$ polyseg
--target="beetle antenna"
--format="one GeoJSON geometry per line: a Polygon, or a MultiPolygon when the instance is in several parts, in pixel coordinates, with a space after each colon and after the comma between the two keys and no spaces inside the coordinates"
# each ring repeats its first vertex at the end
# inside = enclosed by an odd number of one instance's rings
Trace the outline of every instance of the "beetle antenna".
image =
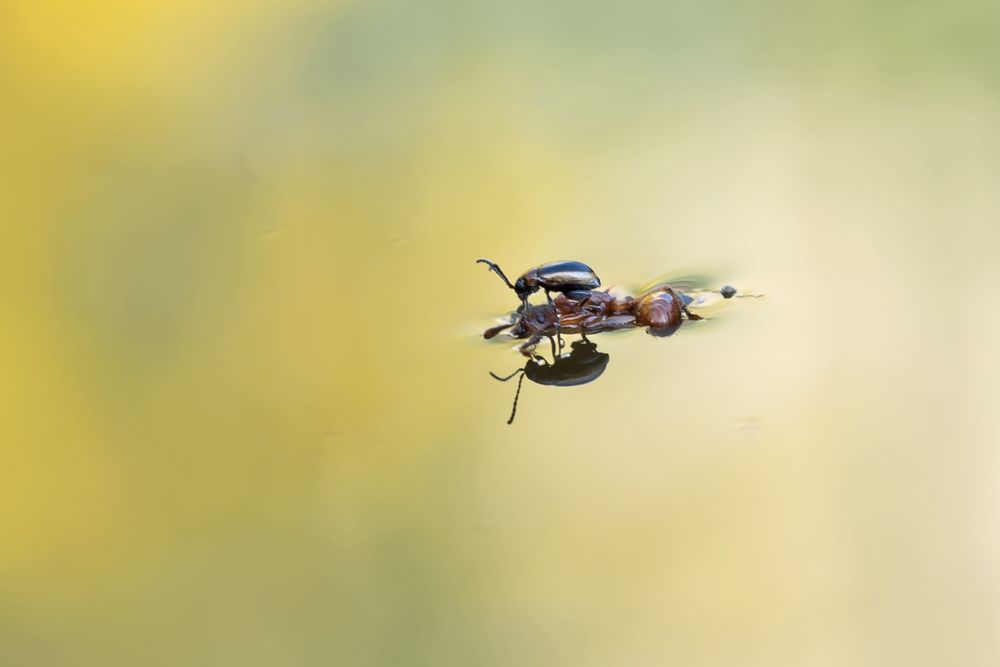
{"type": "Polygon", "coordinates": [[[508,425],[511,425],[515,417],[516,413],[519,395],[524,377],[523,373],[519,380],[513,404],[512,411],[510,417],[507,422],[508,425]]]}
{"type": "Polygon", "coordinates": [[[524,373],[524,368],[519,368],[509,375],[505,377],[501,377],[491,372],[488,373],[495,379],[502,382],[506,382],[519,373],[524,373]]]}
{"type": "Polygon", "coordinates": [[[505,275],[502,271],[498,265],[489,260],[485,259],[478,259],[476,263],[483,263],[487,265],[491,271],[497,273],[508,287],[513,290],[515,289],[513,285],[505,275]]]}

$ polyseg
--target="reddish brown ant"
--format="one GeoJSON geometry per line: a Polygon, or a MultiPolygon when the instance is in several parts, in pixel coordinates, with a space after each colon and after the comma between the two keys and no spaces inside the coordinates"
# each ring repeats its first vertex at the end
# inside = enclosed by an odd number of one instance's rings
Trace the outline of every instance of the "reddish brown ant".
{"type": "Polygon", "coordinates": [[[693,321],[703,319],[698,315],[690,312],[682,296],[668,286],[660,286],[636,298],[629,296],[618,298],[607,292],[592,292],[578,299],[560,293],[551,305],[529,306],[508,323],[493,327],[484,332],[484,338],[491,339],[507,328],[513,338],[526,341],[518,348],[526,356],[535,358],[534,349],[543,337],[550,337],[554,358],[558,356],[555,339],[559,337],[559,348],[562,348],[561,334],[579,334],[585,338],[587,334],[638,327],[647,327],[648,333],[658,336],[668,336],[676,332],[686,318],[693,321]]]}
{"type": "Polygon", "coordinates": [[[703,318],[689,311],[684,296],[679,294],[669,286],[659,286],[635,298],[628,296],[619,299],[606,292],[594,292],[579,301],[572,301],[561,294],[556,300],[555,306],[563,313],[562,322],[564,328],[572,329],[577,320],[582,332],[645,326],[650,334],[658,336],[669,336],[679,328],[685,319],[693,321],[703,318]]]}

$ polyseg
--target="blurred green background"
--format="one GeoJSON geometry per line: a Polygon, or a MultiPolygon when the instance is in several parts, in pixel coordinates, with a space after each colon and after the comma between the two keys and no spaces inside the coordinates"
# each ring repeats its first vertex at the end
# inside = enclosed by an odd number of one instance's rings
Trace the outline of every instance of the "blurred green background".
{"type": "Polygon", "coordinates": [[[1000,445],[996,294],[1000,276],[1000,5],[987,2],[576,2],[57,1],[0,3],[0,359],[0,665],[103,665],[996,665],[1000,660],[1000,445]],[[548,259],[582,259],[622,290],[663,274],[700,273],[767,296],[728,303],[709,320],[662,341],[637,332],[598,338],[612,362],[599,382],[567,389],[525,383],[517,422],[505,426],[514,386],[489,380],[524,363],[513,349],[477,339],[516,300],[474,259],[486,256],[514,274],[548,259]]]}

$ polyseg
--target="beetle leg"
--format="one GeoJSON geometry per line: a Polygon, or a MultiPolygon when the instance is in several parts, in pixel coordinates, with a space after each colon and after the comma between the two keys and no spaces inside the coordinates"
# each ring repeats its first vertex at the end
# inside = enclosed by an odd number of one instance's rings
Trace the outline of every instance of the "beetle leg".
{"type": "Polygon", "coordinates": [[[549,290],[545,289],[545,293],[549,305],[552,306],[555,313],[556,321],[555,319],[556,336],[559,341],[559,345],[560,351],[564,346],[564,342],[561,335],[560,318],[558,311],[555,307],[554,303],[549,290]]]}
{"type": "Polygon", "coordinates": [[[508,381],[516,375],[524,372],[524,368],[519,368],[509,375],[505,377],[501,377],[489,371],[490,376],[499,381],[504,382],[508,381]]]}

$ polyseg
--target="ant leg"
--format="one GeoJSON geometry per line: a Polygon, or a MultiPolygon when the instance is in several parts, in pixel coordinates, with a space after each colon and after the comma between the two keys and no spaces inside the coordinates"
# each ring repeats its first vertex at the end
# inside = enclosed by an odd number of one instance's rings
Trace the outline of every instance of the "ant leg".
{"type": "Polygon", "coordinates": [[[559,356],[556,350],[556,346],[555,341],[552,336],[549,336],[552,351],[553,357],[554,362],[558,357],[559,356]]]}
{"type": "Polygon", "coordinates": [[[548,366],[548,362],[542,356],[535,353],[535,348],[542,338],[542,334],[535,334],[518,348],[523,355],[537,361],[540,360],[548,366]]]}
{"type": "MultiPolygon", "coordinates": [[[[587,336],[587,326],[593,324],[598,325],[605,319],[599,315],[593,315],[580,322],[580,331],[581,339],[588,344],[592,342],[587,336]]],[[[600,326],[596,326],[593,333],[598,333],[602,330],[600,326]]]]}
{"type": "Polygon", "coordinates": [[[671,287],[666,287],[664,291],[670,294],[673,299],[679,304],[681,309],[688,319],[692,321],[702,320],[704,318],[699,315],[691,313],[688,309],[682,297],[680,297],[671,287]]]}

